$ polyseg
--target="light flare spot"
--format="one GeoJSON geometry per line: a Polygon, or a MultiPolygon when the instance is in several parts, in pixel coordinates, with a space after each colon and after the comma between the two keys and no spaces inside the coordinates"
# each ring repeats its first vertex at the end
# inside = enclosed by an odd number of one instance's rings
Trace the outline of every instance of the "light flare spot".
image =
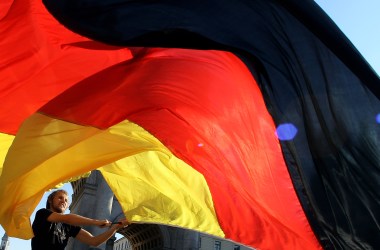
{"type": "Polygon", "coordinates": [[[378,114],[377,114],[376,118],[376,122],[380,124],[380,113],[378,114]]]}
{"type": "Polygon", "coordinates": [[[279,125],[276,130],[276,136],[277,136],[279,140],[284,140],[282,141],[290,140],[294,139],[298,131],[296,127],[293,124],[289,123],[286,123],[279,125]]]}

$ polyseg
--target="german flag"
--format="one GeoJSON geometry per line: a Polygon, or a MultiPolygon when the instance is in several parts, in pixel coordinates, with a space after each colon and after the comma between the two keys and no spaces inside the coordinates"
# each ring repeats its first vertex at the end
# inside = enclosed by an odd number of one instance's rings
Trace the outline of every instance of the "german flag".
{"type": "MultiPolygon", "coordinates": [[[[102,1],[68,0],[64,1],[44,0],[45,6],[56,19],[68,28],[87,38],[76,35],[71,49],[65,48],[59,35],[59,46],[53,47],[55,39],[32,42],[42,49],[51,48],[63,62],[58,67],[47,49],[45,58],[35,57],[32,65],[44,64],[43,70],[58,71],[62,74],[50,76],[40,85],[38,78],[29,84],[43,89],[56,87],[62,79],[64,86],[60,91],[52,92],[29,113],[24,113],[19,122],[28,117],[20,128],[14,127],[17,135],[7,153],[0,181],[0,222],[10,236],[31,238],[29,217],[44,191],[56,184],[94,169],[100,170],[120,202],[127,218],[132,221],[158,223],[183,227],[218,236],[260,249],[372,249],[379,245],[380,189],[380,128],[376,118],[380,112],[380,83],[378,77],[349,41],[313,1],[274,0],[142,1],[114,0],[102,1]],[[65,54],[78,50],[70,59],[65,54]],[[65,75],[62,67],[72,68],[65,75]],[[101,57],[114,56],[112,62],[101,57]],[[81,56],[82,51],[88,51],[88,57],[81,56]],[[70,66],[72,60],[78,64],[70,66]]],[[[53,31],[64,28],[56,23],[36,1],[14,0],[20,6],[7,12],[16,14],[30,4],[25,13],[38,20],[36,27],[25,26],[34,31],[41,23],[33,5],[55,24],[35,37],[46,37],[53,31]]],[[[25,57],[16,57],[9,42],[6,57],[9,62],[27,63],[25,57]]],[[[8,72],[25,71],[9,63],[8,72]]],[[[28,94],[26,83],[20,83],[20,92],[28,94]]],[[[13,19],[3,19],[0,25],[10,24],[13,19]]],[[[0,70],[0,77],[8,76],[0,70]]],[[[34,48],[29,44],[28,53],[34,48]]],[[[21,100],[15,94],[13,100],[21,100]]]]}
{"type": "MultiPolygon", "coordinates": [[[[38,184],[33,184],[33,188],[25,187],[21,176],[29,174],[14,166],[3,166],[7,153],[23,121],[56,96],[90,75],[97,73],[110,66],[132,58],[130,49],[106,45],[81,36],[70,31],[58,23],[47,11],[40,1],[5,0],[0,2],[0,98],[1,102],[0,117],[0,172],[1,200],[4,204],[2,212],[7,211],[5,215],[2,213],[1,223],[11,235],[22,238],[30,238],[31,234],[29,218],[45,190],[52,187],[52,185],[42,187],[38,184]],[[20,183],[15,183],[12,192],[8,193],[3,188],[19,178],[20,183]],[[13,221],[13,216],[18,217],[16,225],[15,223],[10,229],[4,221],[13,221]],[[36,197],[28,201],[32,196],[36,197]]],[[[24,153],[18,152],[17,157],[22,157],[24,153]]]]}

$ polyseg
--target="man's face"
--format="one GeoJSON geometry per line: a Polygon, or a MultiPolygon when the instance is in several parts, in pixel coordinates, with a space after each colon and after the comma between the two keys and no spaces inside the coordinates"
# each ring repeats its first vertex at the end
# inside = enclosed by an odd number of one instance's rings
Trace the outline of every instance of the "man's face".
{"type": "Polygon", "coordinates": [[[54,197],[50,205],[50,209],[55,212],[60,213],[64,213],[68,206],[68,198],[66,194],[62,192],[58,192],[54,197]]]}

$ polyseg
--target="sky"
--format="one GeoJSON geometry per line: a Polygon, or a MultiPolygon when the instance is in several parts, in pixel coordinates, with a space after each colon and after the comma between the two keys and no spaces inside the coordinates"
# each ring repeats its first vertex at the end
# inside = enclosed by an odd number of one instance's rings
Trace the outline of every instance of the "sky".
{"type": "MultiPolygon", "coordinates": [[[[317,4],[321,6],[325,11],[334,21],[346,35],[377,73],[380,74],[380,49],[377,47],[380,43],[380,33],[378,32],[380,23],[380,15],[378,15],[378,11],[380,8],[380,0],[363,0],[359,1],[355,0],[316,0],[317,4]]],[[[15,238],[10,238],[10,250],[30,250],[30,240],[23,240],[15,238]]],[[[45,206],[48,193],[43,198],[35,210],[31,217],[31,221],[33,221],[35,212],[39,209],[45,206]]],[[[70,197],[71,197],[72,191],[70,184],[65,184],[62,188],[68,191],[70,197]]],[[[4,235],[4,231],[2,227],[0,227],[0,238],[4,235]]]]}
{"type": "Polygon", "coordinates": [[[333,20],[345,34],[378,74],[380,74],[380,49],[379,51],[380,37],[379,29],[380,21],[380,17],[378,12],[380,8],[380,1],[376,0],[363,0],[359,1],[355,0],[316,0],[317,3],[333,20]]]}

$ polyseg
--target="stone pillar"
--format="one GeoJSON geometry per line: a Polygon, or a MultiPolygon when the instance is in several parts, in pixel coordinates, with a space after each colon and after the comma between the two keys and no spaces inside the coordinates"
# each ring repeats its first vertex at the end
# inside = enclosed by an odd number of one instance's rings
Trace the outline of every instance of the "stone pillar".
{"type": "MultiPolygon", "coordinates": [[[[114,219],[111,216],[113,200],[113,193],[99,171],[92,171],[91,175],[88,178],[82,179],[73,184],[73,188],[74,192],[71,206],[70,207],[70,212],[76,214],[95,219],[107,219],[111,221],[114,219]]],[[[66,249],[69,250],[106,250],[106,242],[97,247],[91,247],[82,243],[77,240],[70,239],[70,241],[66,249]]],[[[92,226],[85,226],[83,228],[92,234],[97,235],[107,230],[107,228],[104,229],[92,226]]]]}
{"type": "MultiPolygon", "coordinates": [[[[103,177],[100,172],[96,170],[92,174],[96,174],[97,184],[95,207],[91,208],[95,210],[93,218],[96,219],[107,219],[111,221],[114,219],[111,218],[113,199],[114,195],[112,191],[103,177]]],[[[106,231],[108,228],[91,227],[92,235],[98,235],[106,231]]],[[[96,250],[106,250],[106,243],[104,243],[96,248],[90,248],[96,250]]]]}

